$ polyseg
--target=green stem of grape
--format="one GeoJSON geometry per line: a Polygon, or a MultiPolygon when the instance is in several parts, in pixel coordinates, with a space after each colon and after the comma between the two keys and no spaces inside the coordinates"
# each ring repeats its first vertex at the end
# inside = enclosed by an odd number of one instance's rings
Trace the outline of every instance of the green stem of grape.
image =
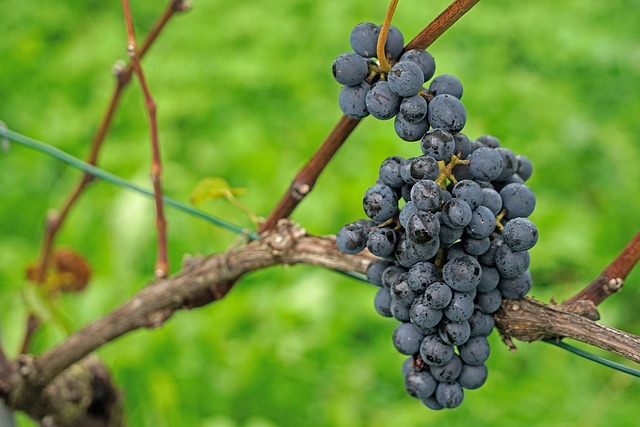
{"type": "Polygon", "coordinates": [[[446,189],[447,183],[447,179],[456,184],[457,180],[453,173],[453,168],[457,165],[465,165],[470,162],[467,160],[461,160],[459,156],[453,153],[449,162],[445,164],[445,161],[437,161],[440,169],[440,173],[438,177],[435,182],[440,185],[441,188],[446,189]]]}
{"type": "Polygon", "coordinates": [[[397,5],[400,0],[391,0],[391,1],[381,28],[376,47],[377,57],[380,64],[380,72],[388,73],[391,67],[391,66],[386,57],[385,46],[390,25],[397,5]]]}

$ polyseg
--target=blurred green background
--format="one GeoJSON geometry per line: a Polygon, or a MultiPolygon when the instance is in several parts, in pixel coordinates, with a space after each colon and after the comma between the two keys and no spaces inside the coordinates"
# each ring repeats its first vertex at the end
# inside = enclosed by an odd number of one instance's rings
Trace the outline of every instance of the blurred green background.
{"type": "MultiPolygon", "coordinates": [[[[371,306],[375,288],[317,268],[297,266],[264,270],[246,277],[224,300],[191,312],[181,312],[159,330],[134,332],[98,351],[124,392],[131,426],[269,427],[274,426],[526,426],[628,426],[636,424],[639,381],[542,343],[523,344],[512,354],[493,333],[488,382],[480,390],[468,392],[461,408],[433,413],[404,393],[400,368],[403,358],[391,347],[392,320],[380,318],[371,306]]],[[[542,236],[532,252],[533,295],[545,301],[566,299],[596,276],[639,229],[640,39],[638,0],[599,2],[541,0],[534,2],[484,0],[431,47],[439,72],[457,75],[465,86],[464,102],[468,112],[466,135],[494,134],[513,151],[528,156],[536,167],[530,183],[539,201],[532,217],[542,236]]],[[[259,215],[266,217],[295,174],[341,116],[337,104],[338,87],[329,70],[334,57],[348,50],[350,28],[362,21],[382,22],[387,1],[215,1],[195,2],[193,10],[171,22],[143,64],[157,102],[166,194],[186,202],[193,187],[204,176],[219,176],[250,192],[241,199],[259,215]]],[[[11,128],[83,158],[113,88],[110,67],[125,56],[125,31],[119,2],[0,1],[0,118],[11,128]]],[[[95,277],[86,293],[63,297],[62,306],[77,328],[110,311],[150,281],[156,252],[152,201],[99,181],[82,197],[59,236],[58,243],[87,255],[95,277]]],[[[51,158],[15,144],[0,156],[0,317],[6,349],[14,356],[24,333],[26,311],[23,296],[25,266],[38,256],[45,212],[61,205],[81,173],[51,158]]],[[[392,123],[367,119],[359,126],[292,217],[314,234],[332,234],[344,223],[362,217],[361,195],[374,181],[380,161],[390,155],[415,156],[420,147],[395,138],[392,123]]],[[[148,125],[138,84],[130,85],[99,160],[101,167],[148,187],[149,154],[148,125]]],[[[233,234],[167,208],[172,268],[177,271],[184,254],[221,252],[233,244],[233,234]]],[[[630,275],[625,290],[601,306],[602,322],[640,335],[638,271],[630,275]]],[[[402,0],[393,20],[409,40],[447,5],[446,1],[402,0]]],[[[165,3],[146,1],[131,4],[139,38],[149,30],[165,3]]],[[[251,222],[234,206],[222,200],[204,203],[202,208],[247,227],[251,222]]],[[[60,329],[50,325],[37,334],[33,349],[39,353],[64,338],[60,329]]],[[[35,425],[19,415],[19,426],[35,425]]]]}

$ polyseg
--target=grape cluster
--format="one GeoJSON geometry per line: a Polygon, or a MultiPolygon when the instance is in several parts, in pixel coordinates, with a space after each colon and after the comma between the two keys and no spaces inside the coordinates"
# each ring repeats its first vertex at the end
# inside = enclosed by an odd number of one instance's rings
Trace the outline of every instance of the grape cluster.
{"type": "Polygon", "coordinates": [[[381,120],[388,120],[395,117],[394,126],[397,135],[405,141],[419,141],[430,128],[437,128],[453,134],[461,131],[466,123],[466,111],[461,101],[463,90],[460,80],[450,74],[442,74],[432,79],[436,70],[435,59],[425,50],[416,49],[403,52],[404,39],[401,32],[394,26],[390,26],[385,45],[385,55],[392,67],[387,71],[383,70],[376,58],[376,46],[380,31],[380,27],[370,22],[363,22],[354,27],[350,35],[350,43],[354,52],[345,53],[338,56],[333,63],[332,70],[335,80],[343,85],[339,97],[339,105],[343,113],[350,117],[360,119],[370,115],[381,120]],[[423,87],[431,79],[428,88],[423,87]]]}
{"type": "Polygon", "coordinates": [[[516,155],[492,136],[483,136],[472,142],[462,133],[454,134],[438,128],[426,132],[421,143],[422,155],[406,159],[396,156],[387,157],[380,166],[378,180],[363,195],[363,207],[367,217],[345,225],[337,232],[336,243],[341,252],[352,254],[367,249],[379,258],[370,263],[367,272],[368,281],[380,287],[373,301],[378,314],[400,321],[393,334],[393,344],[400,353],[409,356],[403,368],[406,391],[432,409],[453,408],[462,402],[465,389],[477,389],[485,382],[488,372],[485,364],[490,352],[487,338],[494,326],[493,314],[500,308],[503,299],[522,299],[532,287],[529,250],[537,243],[538,229],[528,218],[535,206],[535,196],[525,182],[532,174],[532,164],[526,157],[516,155]]]}

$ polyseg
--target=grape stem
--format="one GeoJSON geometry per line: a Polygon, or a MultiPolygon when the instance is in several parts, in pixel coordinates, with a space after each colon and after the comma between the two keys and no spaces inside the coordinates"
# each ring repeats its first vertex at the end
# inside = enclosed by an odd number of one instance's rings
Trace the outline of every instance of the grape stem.
{"type": "Polygon", "coordinates": [[[377,56],[380,66],[380,71],[386,74],[390,71],[391,65],[386,56],[385,47],[389,29],[396,8],[399,0],[391,0],[381,28],[377,42],[376,48],[376,52],[377,56]]]}
{"type": "Polygon", "coordinates": [[[504,227],[501,222],[504,217],[506,216],[507,212],[507,210],[506,209],[502,209],[496,217],[496,226],[498,229],[498,230],[502,232],[504,229],[504,227]]]}
{"type": "Polygon", "coordinates": [[[454,167],[458,165],[468,165],[470,161],[460,159],[459,154],[452,154],[449,162],[445,164],[445,161],[437,161],[440,169],[440,173],[435,182],[440,185],[441,188],[446,189],[448,179],[455,184],[458,182],[453,173],[454,167]]]}
{"type": "MultiPolygon", "coordinates": [[[[261,233],[274,228],[279,220],[290,216],[297,206],[311,191],[320,174],[336,152],[346,140],[361,120],[349,118],[344,115],[334,127],[308,163],[299,171],[286,191],[258,231],[261,233]]],[[[480,0],[454,0],[448,7],[411,41],[405,46],[404,50],[417,49],[424,49],[430,45],[459,19],[476,5],[480,0]]]]}

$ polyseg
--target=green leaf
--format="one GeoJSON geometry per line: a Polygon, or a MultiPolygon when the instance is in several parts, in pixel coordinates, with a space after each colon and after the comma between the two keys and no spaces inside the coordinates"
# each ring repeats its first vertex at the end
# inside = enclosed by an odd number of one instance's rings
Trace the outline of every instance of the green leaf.
{"type": "Polygon", "coordinates": [[[241,188],[232,188],[228,182],[222,178],[218,177],[207,177],[198,182],[192,191],[190,200],[192,204],[196,205],[206,200],[213,199],[224,198],[231,199],[243,194],[248,190],[241,188]]]}

